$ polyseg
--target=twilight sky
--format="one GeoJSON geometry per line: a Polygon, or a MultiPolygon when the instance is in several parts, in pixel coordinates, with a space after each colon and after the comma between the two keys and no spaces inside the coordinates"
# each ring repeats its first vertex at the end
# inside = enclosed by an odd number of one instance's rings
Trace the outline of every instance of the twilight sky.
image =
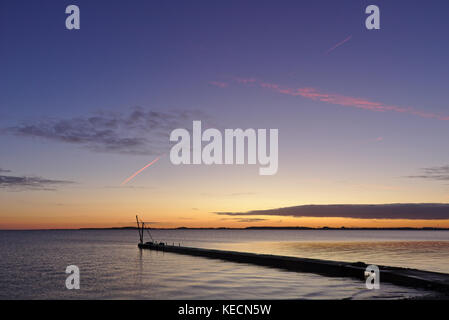
{"type": "Polygon", "coordinates": [[[145,1],[55,1],[1,0],[0,6],[0,229],[101,227],[131,225],[136,214],[158,227],[188,227],[301,226],[375,226],[430,226],[449,227],[449,213],[432,214],[425,210],[398,213],[389,206],[379,207],[381,218],[360,212],[323,217],[322,212],[296,211],[297,206],[339,204],[449,203],[449,62],[449,4],[448,0],[418,1],[311,1],[145,1]],[[201,120],[206,128],[279,128],[279,170],[275,176],[258,176],[258,165],[173,166],[166,155],[123,186],[122,182],[132,174],[169,150],[168,136],[173,129],[181,127],[191,129],[192,120],[201,120]],[[65,30],[65,7],[70,4],[79,5],[81,13],[81,30],[65,30]],[[371,4],[379,5],[381,13],[381,30],[365,29],[365,7],[371,4]]]}

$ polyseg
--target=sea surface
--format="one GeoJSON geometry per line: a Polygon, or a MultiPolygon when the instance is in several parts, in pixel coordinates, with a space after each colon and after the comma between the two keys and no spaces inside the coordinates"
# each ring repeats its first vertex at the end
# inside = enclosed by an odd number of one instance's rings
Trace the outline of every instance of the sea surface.
{"type": "MultiPolygon", "coordinates": [[[[392,299],[432,297],[433,292],[381,283],[380,290],[367,290],[364,282],[354,279],[321,276],[316,274],[285,271],[278,269],[176,254],[137,249],[138,235],[136,230],[61,230],[57,231],[0,231],[0,299],[392,299]],[[67,265],[79,266],[81,285],[80,290],[68,290],[65,286],[67,265]]],[[[152,230],[151,235],[157,240],[189,246],[344,261],[414,268],[449,273],[449,231],[406,231],[308,230],[152,230]]]]}

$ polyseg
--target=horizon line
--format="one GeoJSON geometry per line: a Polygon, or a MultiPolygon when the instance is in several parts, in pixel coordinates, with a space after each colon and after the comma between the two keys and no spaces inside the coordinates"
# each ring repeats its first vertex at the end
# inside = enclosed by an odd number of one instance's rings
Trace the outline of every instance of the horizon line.
{"type": "MultiPolygon", "coordinates": [[[[262,229],[269,230],[341,230],[397,230],[434,231],[449,231],[449,227],[347,227],[343,226],[339,227],[329,227],[325,226],[321,227],[291,226],[259,226],[237,227],[186,227],[182,226],[180,227],[164,228],[150,227],[145,229],[156,230],[253,230],[257,229],[262,230],[262,229]]],[[[123,226],[121,227],[92,227],[70,228],[55,228],[41,229],[43,228],[35,229],[0,229],[0,231],[70,231],[103,230],[137,230],[137,226],[123,226]]]]}

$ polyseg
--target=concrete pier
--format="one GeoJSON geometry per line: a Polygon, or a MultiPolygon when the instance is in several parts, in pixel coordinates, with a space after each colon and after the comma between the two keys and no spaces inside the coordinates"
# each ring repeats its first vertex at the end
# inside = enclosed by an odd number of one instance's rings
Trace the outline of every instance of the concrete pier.
{"type": "MultiPolygon", "coordinates": [[[[293,271],[300,272],[309,272],[327,276],[356,278],[364,281],[367,264],[360,262],[353,263],[303,258],[274,255],[230,251],[198,248],[170,245],[162,245],[155,243],[139,243],[138,247],[142,249],[147,249],[174,253],[222,260],[263,266],[293,271]]],[[[378,265],[380,272],[380,282],[387,282],[393,284],[442,292],[449,295],[449,274],[394,267],[382,266],[378,265]]]]}

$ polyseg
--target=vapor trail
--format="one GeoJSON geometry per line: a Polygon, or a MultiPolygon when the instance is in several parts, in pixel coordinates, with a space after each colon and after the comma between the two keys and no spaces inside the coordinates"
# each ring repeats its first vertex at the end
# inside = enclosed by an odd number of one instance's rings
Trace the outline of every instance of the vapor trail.
{"type": "Polygon", "coordinates": [[[125,185],[126,184],[143,171],[158,161],[158,160],[164,155],[160,156],[155,159],[139,170],[122,182],[121,185],[125,185]]]}
{"type": "Polygon", "coordinates": [[[348,41],[352,38],[352,35],[349,36],[345,39],[335,45],[329,49],[326,53],[326,55],[328,54],[340,46],[348,41]]]}

